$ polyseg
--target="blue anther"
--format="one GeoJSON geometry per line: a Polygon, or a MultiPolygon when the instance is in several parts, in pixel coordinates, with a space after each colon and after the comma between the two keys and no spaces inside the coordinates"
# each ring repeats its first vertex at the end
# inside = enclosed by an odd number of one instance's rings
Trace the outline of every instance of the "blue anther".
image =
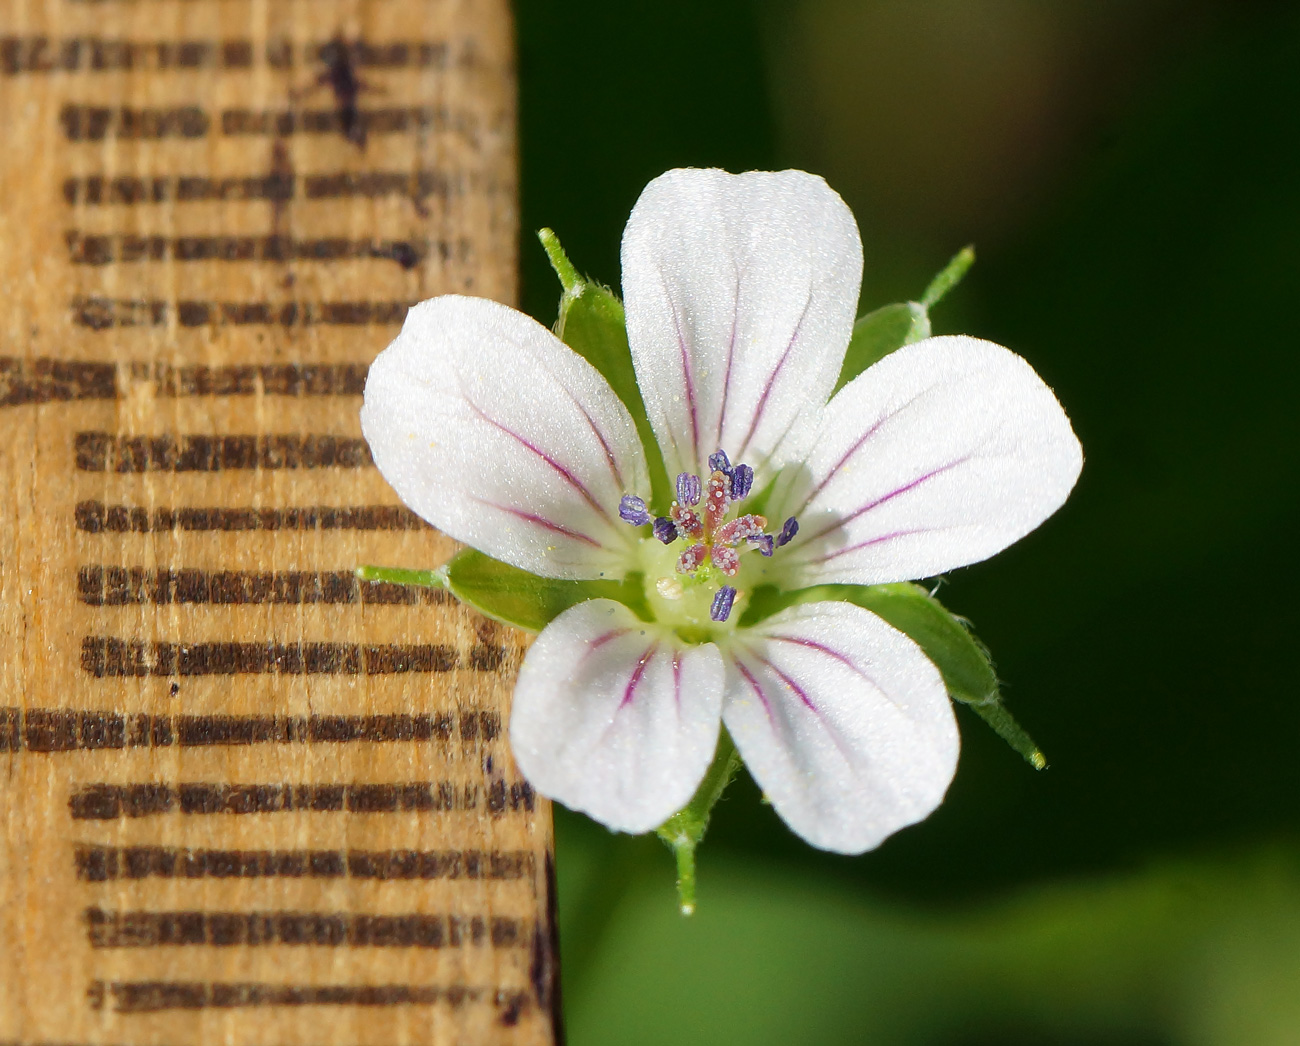
{"type": "Polygon", "coordinates": [[[698,504],[701,496],[701,481],[696,475],[682,471],[677,477],[676,484],[677,498],[680,505],[693,506],[698,504]]]}
{"type": "Polygon", "coordinates": [[[748,496],[753,484],[754,475],[753,470],[749,465],[739,464],[733,468],[731,475],[731,501],[739,501],[748,496]]]}
{"type": "Polygon", "coordinates": [[[796,517],[790,516],[784,523],[780,532],[775,541],[775,546],[780,547],[788,543],[797,534],[799,527],[796,517]]]}
{"type": "Polygon", "coordinates": [[[736,593],[736,589],[732,586],[724,585],[717,591],[711,605],[710,614],[711,619],[716,622],[725,622],[730,614],[736,593]]]}
{"type": "Polygon", "coordinates": [[[721,472],[725,475],[730,475],[732,470],[728,455],[720,449],[713,454],[709,456],[708,463],[711,470],[721,472]]]}
{"type": "Polygon", "coordinates": [[[634,526],[643,526],[651,522],[652,518],[643,499],[634,495],[626,495],[620,500],[619,513],[621,519],[634,526]]]}
{"type": "Polygon", "coordinates": [[[667,517],[662,516],[655,519],[653,525],[653,535],[664,544],[671,544],[679,535],[677,527],[673,520],[667,517]]]}
{"type": "Polygon", "coordinates": [[[749,542],[757,547],[762,555],[769,557],[773,554],[774,546],[774,539],[772,535],[768,534],[761,534],[748,538],[749,542]]]}

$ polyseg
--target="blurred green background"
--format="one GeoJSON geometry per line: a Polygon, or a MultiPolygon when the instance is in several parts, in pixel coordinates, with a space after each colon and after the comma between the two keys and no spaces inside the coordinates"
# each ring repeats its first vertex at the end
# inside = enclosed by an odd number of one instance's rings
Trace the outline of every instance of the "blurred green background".
{"type": "MultiPolygon", "coordinates": [[[[943,808],[872,853],[852,859],[814,852],[792,836],[744,779],[727,794],[701,855],[700,912],[689,921],[675,914],[671,855],[654,839],[617,837],[563,810],[557,813],[565,1009],[571,1044],[826,1044],[1256,1046],[1300,1044],[1300,699],[1295,686],[1300,350],[1300,12],[1295,4],[1196,0],[518,0],[524,228],[555,227],[580,270],[617,286],[620,230],[643,184],[670,166],[800,167],[825,175],[858,215],[867,255],[861,310],[916,294],[956,248],[974,241],[980,262],[935,317],[936,331],[979,334],[1020,351],[1058,392],[1086,449],[1084,476],[1069,504],[1035,534],[990,562],[951,575],[940,596],[992,647],[1011,707],[1047,752],[1052,767],[1036,774],[962,708],[962,763],[943,808]]],[[[550,323],[559,288],[527,231],[522,259],[524,308],[550,323]]]]}

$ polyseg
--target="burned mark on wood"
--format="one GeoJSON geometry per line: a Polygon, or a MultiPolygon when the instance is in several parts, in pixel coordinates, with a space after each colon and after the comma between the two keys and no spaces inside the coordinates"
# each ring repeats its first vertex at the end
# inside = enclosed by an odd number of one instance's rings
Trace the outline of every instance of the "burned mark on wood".
{"type": "Polygon", "coordinates": [[[326,67],[317,82],[328,87],[334,95],[341,134],[363,150],[366,143],[366,128],[360,117],[357,98],[366,86],[357,76],[350,47],[339,35],[320,48],[320,57],[326,67]]]}
{"type": "Polygon", "coordinates": [[[180,1010],[227,1009],[254,1007],[344,1006],[367,1007],[424,1006],[443,1003],[456,1010],[468,1003],[483,1003],[506,1009],[516,1006],[521,995],[525,1009],[528,1002],[526,994],[516,990],[455,984],[445,986],[397,984],[360,985],[352,984],[301,985],[248,982],[209,982],[136,981],[132,982],[112,982],[107,986],[113,997],[115,1012],[128,1014],[151,1013],[180,1010]]]}
{"type": "Polygon", "coordinates": [[[429,524],[403,506],[386,505],[336,506],[298,506],[282,508],[172,507],[147,507],[88,500],[75,505],[76,528],[83,533],[143,533],[181,531],[193,532],[294,531],[322,530],[393,531],[429,529],[429,524]]]}
{"type": "Polygon", "coordinates": [[[533,930],[529,976],[536,1002],[541,1012],[549,1014],[554,1046],[564,1046],[565,1039],[559,977],[560,963],[558,913],[555,868],[553,851],[549,848],[545,851],[544,868],[543,903],[533,930]]]}
{"type": "Polygon", "coordinates": [[[28,709],[0,707],[0,753],[25,751],[38,753],[105,749],[344,743],[447,743],[456,738],[473,746],[495,741],[502,730],[498,711],[468,708],[458,713],[314,716],[307,717],[281,716],[162,715],[105,711],[84,711],[62,708],[28,709]]]}

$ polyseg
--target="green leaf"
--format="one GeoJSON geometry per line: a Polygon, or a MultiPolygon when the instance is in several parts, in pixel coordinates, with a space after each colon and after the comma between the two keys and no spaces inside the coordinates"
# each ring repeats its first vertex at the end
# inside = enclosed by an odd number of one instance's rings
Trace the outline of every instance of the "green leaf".
{"type": "Polygon", "coordinates": [[[987,650],[974,638],[964,620],[954,615],[921,587],[910,582],[872,586],[822,585],[783,594],[769,585],[755,590],[740,624],[742,628],[791,605],[826,600],[843,600],[868,609],[914,640],[938,668],[952,700],[968,705],[994,729],[996,733],[1033,766],[1042,770],[1047,764],[1043,753],[1003,705],[996,675],[987,650]]]}
{"type": "Polygon", "coordinates": [[[695,895],[696,880],[695,863],[695,851],[705,835],[713,809],[740,766],[740,757],[727,730],[723,727],[720,732],[715,755],[691,802],[657,829],[657,834],[674,852],[677,861],[679,908],[683,915],[693,915],[696,906],[695,895]]]}
{"type": "Polygon", "coordinates": [[[965,275],[976,259],[973,247],[967,246],[957,253],[929,284],[919,301],[888,304],[865,315],[856,321],[836,387],[837,391],[872,365],[903,346],[931,336],[929,312],[965,275]]]}
{"type": "Polygon", "coordinates": [[[622,581],[568,581],[543,578],[501,562],[471,548],[458,553],[442,570],[448,591],[458,599],[490,617],[533,632],[539,632],[557,616],[574,605],[595,598],[609,598],[623,603],[645,620],[651,619],[640,574],[630,574],[622,581]]]}
{"type": "Polygon", "coordinates": [[[873,364],[904,345],[929,337],[931,330],[928,313],[925,307],[915,302],[887,304],[860,318],[855,324],[835,392],[873,364]]]}
{"type": "MultiPolygon", "coordinates": [[[[632,415],[646,455],[651,480],[650,503],[658,513],[666,513],[673,497],[659,447],[647,419],[630,352],[623,303],[609,289],[581,277],[565,254],[555,234],[549,229],[541,229],[538,236],[561,282],[563,289],[555,331],[562,341],[594,366],[605,378],[632,415]]],[[[623,493],[646,495],[645,491],[627,491],[623,493]]]]}

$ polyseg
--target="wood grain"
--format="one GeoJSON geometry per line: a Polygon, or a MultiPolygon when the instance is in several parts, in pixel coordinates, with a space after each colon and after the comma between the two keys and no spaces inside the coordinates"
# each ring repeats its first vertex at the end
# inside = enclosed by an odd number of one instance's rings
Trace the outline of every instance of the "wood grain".
{"type": "Polygon", "coordinates": [[[366,365],[394,334],[410,302],[457,290],[510,301],[515,293],[516,186],[512,33],[504,0],[0,0],[0,420],[0,569],[0,1042],[115,1044],[541,1044],[556,1041],[550,812],[514,769],[503,730],[521,646],[514,636],[436,596],[354,581],[356,564],[435,565],[454,547],[404,510],[372,466],[356,420],[366,365]]]}

